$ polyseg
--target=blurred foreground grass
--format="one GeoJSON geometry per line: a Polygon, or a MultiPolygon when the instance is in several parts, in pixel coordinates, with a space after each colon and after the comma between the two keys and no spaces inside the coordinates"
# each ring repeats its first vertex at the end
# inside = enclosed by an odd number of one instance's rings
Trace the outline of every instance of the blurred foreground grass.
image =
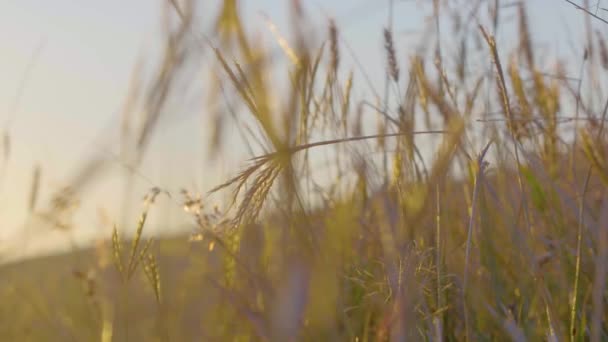
{"type": "MultiPolygon", "coordinates": [[[[194,46],[213,54],[214,72],[210,76],[209,110],[214,127],[210,145],[215,153],[226,153],[226,125],[235,124],[254,157],[242,170],[210,192],[228,193],[225,212],[187,191],[172,196],[192,219],[195,235],[181,238],[143,239],[146,218],[163,189],[153,189],[147,198],[134,236],[124,237],[120,226],[94,249],[4,266],[0,271],[0,298],[3,302],[0,339],[8,341],[190,341],[271,341],[548,340],[608,340],[606,275],[608,260],[608,165],[604,127],[608,105],[599,86],[582,95],[582,81],[596,82],[608,67],[608,53],[602,36],[591,33],[582,50],[581,66],[567,68],[559,64],[548,71],[532,40],[524,3],[436,1],[420,10],[429,10],[433,29],[407,60],[396,48],[390,22],[384,30],[386,86],[381,92],[371,87],[368,99],[355,97],[356,81],[367,87],[364,69],[341,70],[344,49],[335,22],[327,22],[327,40],[312,42],[305,12],[295,1],[290,12],[294,38],[286,39],[268,23],[288,61],[285,87],[271,83],[272,57],[243,29],[236,0],[224,0],[211,36],[197,34],[193,1],[169,2],[165,56],[148,92],[139,93],[146,115],[133,131],[124,131],[125,159],[137,166],[154,131],[175,80],[184,76],[194,46]],[[498,11],[515,13],[518,42],[513,51],[505,51],[492,37],[502,23],[498,11]],[[450,44],[431,38],[440,27],[453,29],[450,44]],[[419,150],[418,138],[431,136],[432,143],[419,150]],[[573,80],[567,73],[581,71],[573,80]]],[[[56,195],[45,217],[60,219],[82,184],[94,180],[101,162],[92,159],[70,188],[56,195]]]]}

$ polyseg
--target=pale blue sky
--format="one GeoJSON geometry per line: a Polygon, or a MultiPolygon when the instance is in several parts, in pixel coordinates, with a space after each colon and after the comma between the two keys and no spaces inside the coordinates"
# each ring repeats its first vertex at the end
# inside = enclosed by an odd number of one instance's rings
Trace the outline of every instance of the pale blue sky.
{"type": "MultiPolygon", "coordinates": [[[[0,182],[0,238],[11,236],[22,226],[26,215],[26,202],[33,165],[39,162],[42,168],[42,184],[43,196],[65,184],[71,172],[85,156],[97,151],[111,141],[96,139],[105,127],[118,116],[125,97],[131,72],[138,57],[147,56],[154,62],[160,27],[161,0],[85,0],[5,0],[0,2],[0,122],[3,128],[9,120],[12,151],[6,175],[0,182]],[[38,46],[40,47],[29,73],[16,112],[11,112],[20,83],[38,46]]],[[[223,163],[206,164],[201,128],[206,115],[202,109],[188,113],[175,113],[185,118],[162,129],[151,149],[156,152],[146,160],[141,170],[153,183],[171,188],[198,186],[198,190],[206,190],[234,172],[243,155],[238,151],[227,151],[223,163]]],[[[325,18],[334,16],[343,36],[350,44],[378,88],[382,86],[384,58],[382,47],[382,29],[385,25],[388,1],[369,0],[347,1],[301,0],[304,6],[319,25],[316,34],[325,34],[325,18]]],[[[526,0],[534,41],[541,46],[545,56],[558,56],[573,61],[573,48],[582,50],[582,14],[562,0],[526,0]]],[[[394,20],[398,53],[404,58],[411,54],[418,37],[415,33],[423,29],[430,1],[395,1],[394,20]]],[[[265,12],[284,35],[289,37],[288,7],[289,1],[267,0],[260,1],[244,0],[241,12],[250,29],[262,32],[270,44],[272,39],[259,13],[265,12]]],[[[122,192],[118,181],[109,179],[91,191],[90,200],[83,208],[82,221],[95,230],[100,225],[96,213],[99,206],[111,211],[119,205],[114,201],[122,192]]],[[[217,6],[217,1],[202,1],[202,31],[208,29],[217,6]]],[[[498,39],[512,46],[510,32],[499,32],[498,39]]],[[[142,194],[151,185],[139,179],[138,191],[142,194]]],[[[446,47],[450,45],[449,28],[443,28],[446,47]]],[[[511,20],[514,10],[505,10],[504,20],[511,20]]],[[[344,65],[352,67],[352,63],[343,50],[344,65]]],[[[595,24],[605,33],[605,27],[595,24]]],[[[201,70],[201,80],[206,77],[201,70]]]]}

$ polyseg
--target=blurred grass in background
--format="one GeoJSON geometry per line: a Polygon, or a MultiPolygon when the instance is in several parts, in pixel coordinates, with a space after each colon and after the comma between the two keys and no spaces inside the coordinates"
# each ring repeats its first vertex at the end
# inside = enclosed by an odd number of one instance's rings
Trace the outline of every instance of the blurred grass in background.
{"type": "MultiPolygon", "coordinates": [[[[214,208],[206,198],[184,190],[179,194],[153,188],[144,200],[141,218],[130,218],[136,235],[125,237],[115,225],[112,236],[91,249],[3,266],[0,281],[1,310],[0,339],[8,341],[234,341],[267,340],[277,341],[542,340],[607,340],[606,277],[608,258],[608,166],[604,128],[608,103],[599,86],[582,95],[582,83],[595,84],[608,67],[608,50],[601,34],[589,32],[580,65],[547,67],[530,36],[535,19],[527,17],[525,2],[479,1],[434,1],[420,7],[430,11],[430,27],[417,51],[397,51],[390,17],[384,30],[385,88],[371,88],[364,68],[342,71],[341,58],[349,52],[340,39],[340,28],[330,19],[325,27],[313,27],[326,38],[314,42],[305,9],[297,0],[291,4],[292,33],[279,32],[269,19],[267,23],[288,63],[284,71],[273,68],[272,57],[243,27],[237,0],[224,0],[210,36],[199,32],[194,15],[195,1],[167,1],[165,48],[156,75],[147,89],[128,95],[145,109],[141,118],[125,114],[121,141],[123,157],[137,166],[157,130],[169,93],[181,78],[192,77],[187,66],[201,49],[214,56],[213,74],[209,74],[208,108],[214,119],[209,148],[216,154],[228,153],[232,137],[224,136],[233,123],[254,157],[210,192],[225,195],[225,205],[214,208]],[[156,197],[166,195],[190,217],[195,233],[190,237],[152,238],[145,235],[147,215],[154,212],[156,197]],[[502,24],[500,11],[516,14],[517,45],[507,52],[493,37],[502,24]],[[451,30],[454,40],[447,49],[436,36],[440,30],[451,30]],[[367,86],[371,95],[361,98],[352,90],[367,86]],[[274,84],[275,72],[284,72],[285,85],[274,84]],[[470,60],[482,61],[482,67],[471,68],[470,60]],[[420,146],[421,137],[433,142],[420,146]]],[[[95,157],[85,164],[70,186],[56,194],[44,216],[62,230],[82,186],[95,179],[104,165],[95,157]]],[[[35,173],[30,204],[34,209],[39,183],[35,173]]]]}

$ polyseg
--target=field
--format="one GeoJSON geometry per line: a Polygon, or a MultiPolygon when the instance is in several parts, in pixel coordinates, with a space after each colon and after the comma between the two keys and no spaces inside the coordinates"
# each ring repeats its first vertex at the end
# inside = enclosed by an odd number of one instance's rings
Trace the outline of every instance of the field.
{"type": "MultiPolygon", "coordinates": [[[[0,341],[14,341],[538,341],[608,341],[608,154],[605,127],[608,103],[602,82],[608,68],[608,49],[602,32],[608,25],[587,3],[563,2],[586,22],[586,40],[578,42],[580,59],[564,61],[549,55],[533,42],[535,18],[527,16],[526,1],[433,1],[419,5],[429,25],[417,51],[398,51],[390,17],[383,31],[384,90],[372,87],[362,65],[348,70],[343,65],[349,50],[341,39],[339,26],[329,18],[324,27],[311,27],[306,8],[296,0],[291,5],[292,33],[278,32],[268,20],[277,49],[269,52],[245,29],[237,0],[223,0],[211,34],[198,34],[194,0],[167,2],[166,46],[148,90],[137,100],[147,111],[141,119],[124,115],[133,129],[125,130],[123,158],[135,169],[149,148],[151,137],[162,128],[160,117],[178,78],[185,76],[198,48],[212,55],[214,73],[208,75],[208,109],[212,130],[209,147],[216,156],[230,152],[235,139],[241,139],[251,156],[208,193],[152,187],[141,204],[140,217],[130,217],[134,234],[124,234],[117,225],[107,227],[113,233],[90,248],[0,266],[0,341]],[[163,238],[146,234],[147,220],[166,198],[182,209],[192,233],[163,238]],[[503,27],[514,31],[512,40],[497,40],[496,33],[503,27]],[[275,52],[288,62],[279,68],[272,65],[275,52]],[[440,29],[452,32],[449,42],[436,38],[440,29]],[[312,39],[313,28],[322,38],[312,39]]],[[[79,189],[98,178],[101,162],[93,157],[69,186],[57,192],[42,215],[59,229],[77,229],[65,224],[74,200],[87,201],[87,193],[79,189]]],[[[35,207],[38,182],[33,179],[31,206],[35,207]]]]}

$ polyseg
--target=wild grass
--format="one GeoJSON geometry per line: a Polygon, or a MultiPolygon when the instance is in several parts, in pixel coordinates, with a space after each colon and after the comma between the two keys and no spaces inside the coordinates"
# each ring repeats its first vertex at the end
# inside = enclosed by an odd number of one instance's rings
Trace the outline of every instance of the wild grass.
{"type": "MultiPolygon", "coordinates": [[[[180,199],[156,187],[147,195],[133,236],[125,236],[119,226],[96,249],[4,268],[0,288],[5,321],[0,328],[4,340],[203,341],[365,341],[608,340],[607,290],[608,244],[608,165],[604,127],[608,110],[608,99],[598,109],[592,98],[605,98],[600,88],[582,86],[590,75],[606,68],[606,43],[599,33],[581,44],[581,67],[545,69],[524,2],[434,1],[432,8],[419,7],[433,18],[417,51],[401,51],[391,23],[395,14],[391,2],[387,27],[377,28],[384,47],[385,92],[375,90],[366,71],[348,47],[335,20],[329,18],[325,28],[310,27],[305,8],[297,1],[291,5],[292,38],[286,38],[266,16],[265,21],[276,40],[277,49],[268,51],[246,31],[236,0],[223,0],[211,34],[201,34],[196,25],[195,0],[166,3],[166,50],[148,91],[133,90],[128,108],[137,103],[146,113],[139,121],[126,112],[123,125],[124,159],[136,170],[159,123],[174,87],[187,75],[192,51],[204,50],[212,56],[208,101],[212,134],[209,144],[215,155],[231,152],[234,136],[226,136],[226,128],[233,123],[252,158],[203,197],[184,189],[180,199]],[[191,218],[192,237],[143,240],[147,216],[157,196],[163,192],[191,218]],[[516,16],[517,45],[503,47],[494,36],[504,24],[498,11],[516,16]],[[225,207],[210,207],[207,195],[226,194],[225,207]],[[276,53],[286,55],[286,71],[272,67],[276,53]],[[451,25],[452,45],[437,37],[451,25]],[[273,83],[276,72],[285,74],[286,84],[273,83]],[[327,35],[320,42],[311,39],[313,30],[327,35]],[[64,277],[75,267],[74,277],[64,277]]],[[[71,186],[57,194],[43,216],[68,229],[69,209],[86,183],[94,180],[106,162],[93,158],[76,176],[71,186]]],[[[41,169],[36,167],[28,208],[35,213],[41,169]]],[[[603,19],[587,5],[569,2],[590,20],[603,19]]]]}

